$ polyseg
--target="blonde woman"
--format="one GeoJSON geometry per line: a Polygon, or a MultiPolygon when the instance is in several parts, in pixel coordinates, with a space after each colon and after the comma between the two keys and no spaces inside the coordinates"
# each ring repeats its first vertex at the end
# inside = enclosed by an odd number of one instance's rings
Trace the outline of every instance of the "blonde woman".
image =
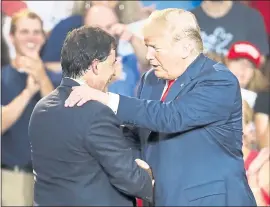
{"type": "Polygon", "coordinates": [[[261,54],[259,50],[252,44],[248,42],[237,42],[232,45],[228,52],[225,62],[227,66],[238,79],[241,88],[247,89],[256,93],[266,90],[268,88],[269,84],[266,78],[259,69],[261,66],[261,54]]]}
{"type": "Polygon", "coordinates": [[[243,153],[243,157],[245,162],[245,168],[247,172],[248,181],[255,198],[258,206],[265,206],[270,205],[269,188],[269,164],[270,166],[269,157],[270,153],[268,148],[264,148],[259,151],[252,149],[252,143],[257,139],[255,139],[251,129],[250,130],[250,125],[253,120],[253,112],[246,101],[243,101],[243,145],[242,149],[243,153]]]}

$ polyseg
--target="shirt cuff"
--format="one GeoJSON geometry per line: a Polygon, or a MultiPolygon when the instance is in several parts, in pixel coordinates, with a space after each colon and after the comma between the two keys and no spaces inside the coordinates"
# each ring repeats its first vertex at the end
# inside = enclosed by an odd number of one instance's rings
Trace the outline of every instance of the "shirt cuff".
{"type": "Polygon", "coordinates": [[[109,97],[109,101],[107,105],[109,106],[107,107],[110,107],[115,114],[117,114],[119,103],[120,98],[119,95],[114,93],[108,92],[109,97]]]}

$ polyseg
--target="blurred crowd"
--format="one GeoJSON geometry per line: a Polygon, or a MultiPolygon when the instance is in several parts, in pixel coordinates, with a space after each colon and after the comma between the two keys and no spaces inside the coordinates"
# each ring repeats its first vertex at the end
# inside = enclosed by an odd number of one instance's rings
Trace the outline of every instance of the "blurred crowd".
{"type": "Polygon", "coordinates": [[[175,7],[190,10],[194,13],[200,25],[205,54],[211,58],[226,65],[237,78],[242,89],[243,107],[243,154],[248,180],[259,206],[269,205],[270,198],[269,171],[270,108],[269,104],[270,64],[269,48],[270,38],[270,20],[267,8],[270,8],[270,3],[266,1],[190,1],[182,2],[176,0],[173,4],[169,1],[67,1],[2,1],[1,67],[2,119],[1,138],[2,158],[1,162],[2,174],[2,205],[32,205],[34,180],[32,172],[30,144],[28,138],[28,126],[30,117],[35,104],[60,84],[62,77],[60,59],[61,49],[67,34],[72,30],[81,26],[98,26],[114,36],[117,41],[117,53],[120,64],[108,91],[128,96],[135,96],[138,83],[142,74],[150,69],[150,65],[146,58],[146,49],[140,31],[144,21],[154,10],[169,7],[175,7]]]}

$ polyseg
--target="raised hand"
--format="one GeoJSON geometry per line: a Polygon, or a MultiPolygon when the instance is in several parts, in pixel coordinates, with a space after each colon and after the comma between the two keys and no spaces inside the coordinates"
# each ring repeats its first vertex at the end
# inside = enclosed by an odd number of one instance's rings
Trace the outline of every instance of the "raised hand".
{"type": "Polygon", "coordinates": [[[37,82],[40,84],[46,75],[47,75],[45,69],[44,65],[41,59],[38,57],[33,58],[25,56],[20,56],[15,59],[15,61],[16,67],[20,69],[20,71],[27,73],[27,74],[32,76],[35,80],[37,82]]]}
{"type": "Polygon", "coordinates": [[[30,97],[31,96],[35,95],[40,89],[40,86],[31,75],[28,75],[26,87],[25,89],[30,93],[30,97]]]}

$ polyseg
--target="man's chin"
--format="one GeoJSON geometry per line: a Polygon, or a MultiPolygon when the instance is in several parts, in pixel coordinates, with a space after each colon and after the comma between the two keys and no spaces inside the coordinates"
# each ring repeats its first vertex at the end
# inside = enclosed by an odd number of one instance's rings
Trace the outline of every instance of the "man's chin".
{"type": "Polygon", "coordinates": [[[36,56],[39,56],[39,52],[35,51],[26,51],[22,53],[23,55],[24,56],[29,57],[34,59],[38,57],[36,56]]]}
{"type": "Polygon", "coordinates": [[[154,72],[157,78],[164,79],[165,78],[165,74],[158,70],[154,70],[154,72]]]}

